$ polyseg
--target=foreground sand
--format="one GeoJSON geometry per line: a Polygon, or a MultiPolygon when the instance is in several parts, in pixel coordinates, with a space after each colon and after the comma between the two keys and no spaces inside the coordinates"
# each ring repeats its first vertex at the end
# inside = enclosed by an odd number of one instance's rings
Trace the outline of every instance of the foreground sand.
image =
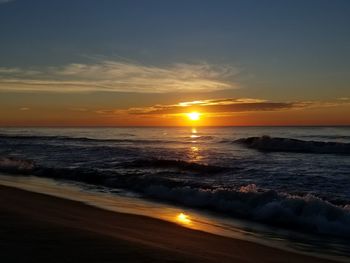
{"type": "Polygon", "coordinates": [[[141,262],[281,262],[332,262],[307,256],[292,253],[248,242],[188,229],[168,222],[141,216],[117,213],[96,208],[77,202],[8,187],[0,186],[0,262],[141,262]]]}

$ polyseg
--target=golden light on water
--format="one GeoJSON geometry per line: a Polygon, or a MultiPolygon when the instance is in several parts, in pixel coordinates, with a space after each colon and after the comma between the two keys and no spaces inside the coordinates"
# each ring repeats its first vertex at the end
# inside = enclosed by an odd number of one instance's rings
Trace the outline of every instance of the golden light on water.
{"type": "Polygon", "coordinates": [[[199,150],[199,148],[195,146],[192,146],[191,149],[192,152],[198,152],[199,150]]]}
{"type": "Polygon", "coordinates": [[[191,131],[191,135],[190,136],[193,140],[193,138],[197,138],[201,136],[197,135],[197,129],[196,128],[192,128],[191,131]]]}
{"type": "Polygon", "coordinates": [[[201,114],[197,112],[190,112],[192,113],[187,113],[188,118],[192,121],[197,121],[201,118],[200,117],[201,114]]]}
{"type": "Polygon", "coordinates": [[[187,215],[183,213],[179,213],[176,217],[176,221],[177,221],[182,224],[189,225],[187,224],[191,224],[191,220],[188,215],[187,215]]]}

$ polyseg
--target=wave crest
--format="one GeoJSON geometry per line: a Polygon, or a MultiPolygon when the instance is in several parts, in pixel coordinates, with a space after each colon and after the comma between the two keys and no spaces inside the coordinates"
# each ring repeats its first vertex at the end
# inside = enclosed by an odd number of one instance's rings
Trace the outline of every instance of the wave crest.
{"type": "Polygon", "coordinates": [[[257,191],[256,185],[248,185],[243,187],[239,190],[227,189],[217,189],[213,190],[207,189],[196,189],[189,187],[175,188],[171,189],[160,185],[155,186],[150,186],[146,191],[147,194],[153,197],[159,198],[194,207],[209,209],[229,215],[246,219],[265,223],[271,225],[283,227],[291,229],[302,230],[311,233],[315,233],[350,238],[350,210],[346,207],[337,206],[312,195],[300,196],[295,196],[284,193],[278,193],[274,191],[257,191]]]}
{"type": "Polygon", "coordinates": [[[332,142],[311,141],[307,141],[295,139],[265,136],[259,137],[253,137],[243,138],[233,141],[236,143],[242,144],[246,147],[262,151],[271,152],[289,152],[304,153],[327,154],[350,154],[350,143],[332,142]]]}

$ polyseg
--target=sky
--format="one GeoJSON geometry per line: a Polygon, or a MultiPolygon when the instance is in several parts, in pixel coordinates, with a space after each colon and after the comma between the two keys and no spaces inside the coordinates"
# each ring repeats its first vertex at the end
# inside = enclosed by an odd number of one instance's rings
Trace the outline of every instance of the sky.
{"type": "Polygon", "coordinates": [[[350,125],[350,1],[342,0],[157,0],[0,0],[0,126],[167,126],[190,125],[228,126],[233,125],[350,125]],[[187,117],[188,112],[199,112],[200,120],[194,121],[187,117]]]}

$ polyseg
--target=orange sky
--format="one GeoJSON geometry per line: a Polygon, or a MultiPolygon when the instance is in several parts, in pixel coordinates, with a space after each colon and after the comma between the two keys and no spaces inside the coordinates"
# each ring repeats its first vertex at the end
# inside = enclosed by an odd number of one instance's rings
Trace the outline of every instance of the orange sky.
{"type": "Polygon", "coordinates": [[[4,105],[0,105],[0,125],[3,126],[230,126],[291,125],[350,125],[350,119],[346,112],[350,112],[350,101],[344,99],[331,102],[310,101],[306,102],[291,102],[285,103],[246,98],[244,99],[228,99],[202,100],[191,102],[182,102],[174,104],[164,105],[159,104],[143,107],[133,107],[121,109],[71,108],[56,107],[48,105],[43,105],[40,107],[25,107],[9,109],[4,109],[4,105]],[[193,111],[200,112],[200,119],[196,121],[190,120],[186,114],[193,111]]]}

